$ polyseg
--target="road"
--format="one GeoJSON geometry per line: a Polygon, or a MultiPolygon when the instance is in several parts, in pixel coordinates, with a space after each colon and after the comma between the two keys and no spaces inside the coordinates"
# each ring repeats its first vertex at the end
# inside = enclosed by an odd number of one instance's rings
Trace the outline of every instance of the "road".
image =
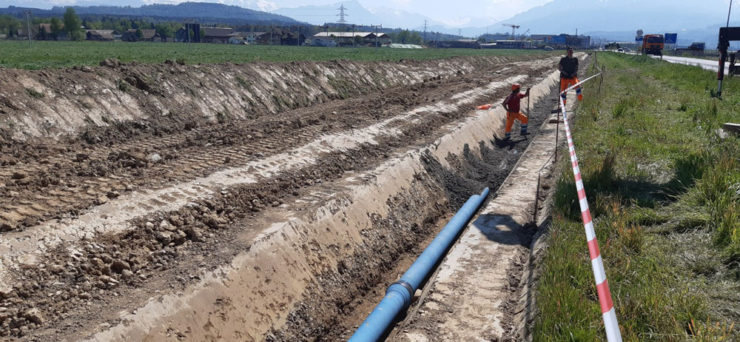
{"type": "MultiPolygon", "coordinates": [[[[718,71],[719,64],[718,61],[709,60],[705,59],[671,56],[663,56],[662,60],[672,63],[679,64],[699,66],[706,70],[718,71]]],[[[725,69],[725,74],[727,74],[729,68],[729,64],[730,63],[726,62],[725,69]]],[[[650,56],[656,58],[661,58],[658,56],[650,56]]]]}

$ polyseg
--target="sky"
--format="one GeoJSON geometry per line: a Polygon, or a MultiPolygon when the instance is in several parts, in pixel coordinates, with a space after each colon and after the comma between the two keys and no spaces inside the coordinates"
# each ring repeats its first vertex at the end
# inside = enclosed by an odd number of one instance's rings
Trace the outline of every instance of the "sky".
{"type": "MultiPolygon", "coordinates": [[[[525,11],[533,7],[542,5],[553,0],[432,0],[357,0],[364,7],[370,9],[394,9],[423,15],[452,27],[474,26],[479,22],[486,24],[499,21],[525,11]]],[[[0,7],[15,6],[24,7],[49,8],[54,6],[77,5],[125,5],[138,6],[142,4],[161,3],[178,3],[183,1],[173,0],[15,0],[0,0],[0,7]]],[[[280,8],[290,8],[308,5],[325,5],[341,2],[341,0],[316,0],[312,1],[300,0],[197,0],[201,2],[213,2],[239,6],[252,9],[270,11],[280,8]]]]}

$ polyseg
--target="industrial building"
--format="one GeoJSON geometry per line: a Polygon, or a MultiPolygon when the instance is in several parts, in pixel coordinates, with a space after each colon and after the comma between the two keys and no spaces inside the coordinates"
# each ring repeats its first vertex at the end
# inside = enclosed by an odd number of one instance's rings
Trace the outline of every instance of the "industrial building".
{"type": "Polygon", "coordinates": [[[312,45],[324,46],[328,46],[325,41],[330,40],[335,42],[339,46],[366,45],[371,45],[375,44],[382,45],[386,45],[391,43],[391,39],[387,34],[380,32],[376,33],[372,32],[319,32],[312,37],[313,41],[312,45]]]}

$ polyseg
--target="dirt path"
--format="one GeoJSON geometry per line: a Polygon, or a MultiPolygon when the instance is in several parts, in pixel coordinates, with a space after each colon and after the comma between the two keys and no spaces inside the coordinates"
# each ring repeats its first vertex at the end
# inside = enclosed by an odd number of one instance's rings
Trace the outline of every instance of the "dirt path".
{"type": "MultiPolygon", "coordinates": [[[[432,143],[453,126],[470,115],[472,105],[504,97],[510,82],[532,82],[552,68],[553,59],[526,63],[512,62],[499,66],[494,75],[471,73],[445,79],[435,78],[410,86],[397,87],[253,119],[232,120],[221,124],[181,125],[182,129],[159,129],[156,122],[142,121],[95,135],[97,144],[89,144],[90,132],[75,140],[55,144],[7,143],[0,168],[2,198],[0,202],[0,250],[4,255],[0,271],[0,336],[29,339],[77,339],[117,325],[124,312],[134,313],[156,294],[176,293],[208,281],[208,271],[233,263],[235,257],[252,249],[252,242],[278,230],[270,225],[318,208],[328,200],[338,200],[334,182],[345,182],[348,174],[363,172],[394,158],[410,148],[432,143]]],[[[399,237],[396,255],[391,254],[378,271],[392,267],[409,248],[426,239],[456,200],[453,195],[428,208],[421,198],[398,199],[397,206],[409,201],[424,209],[424,228],[399,237]]],[[[311,317],[294,310],[285,328],[275,331],[273,336],[317,336],[327,331],[294,332],[292,326],[311,317]]],[[[476,187],[497,176],[470,169],[470,187],[476,187]]],[[[415,185],[427,189],[441,187],[430,180],[415,185]]],[[[172,331],[171,336],[198,339],[184,331],[172,331]]],[[[312,313],[321,312],[320,305],[303,301],[312,313]]],[[[371,265],[358,263],[351,272],[360,272],[371,265]]],[[[266,318],[259,324],[278,327],[266,318]]],[[[366,284],[376,284],[379,280],[365,279],[366,284]]],[[[256,274],[262,273],[260,266],[254,265],[256,274]]],[[[332,314],[316,315],[331,320],[332,314]]],[[[308,244],[295,248],[315,249],[308,244]]],[[[285,302],[264,305],[289,305],[285,302]]]]}

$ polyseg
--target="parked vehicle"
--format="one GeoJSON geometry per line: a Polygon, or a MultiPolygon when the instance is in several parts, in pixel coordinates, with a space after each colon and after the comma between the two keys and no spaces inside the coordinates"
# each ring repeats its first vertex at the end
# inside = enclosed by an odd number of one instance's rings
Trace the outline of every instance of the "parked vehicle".
{"type": "Polygon", "coordinates": [[[650,54],[655,55],[662,56],[662,51],[664,48],[664,36],[661,34],[648,34],[643,36],[643,43],[641,47],[641,54],[650,54]]]}

